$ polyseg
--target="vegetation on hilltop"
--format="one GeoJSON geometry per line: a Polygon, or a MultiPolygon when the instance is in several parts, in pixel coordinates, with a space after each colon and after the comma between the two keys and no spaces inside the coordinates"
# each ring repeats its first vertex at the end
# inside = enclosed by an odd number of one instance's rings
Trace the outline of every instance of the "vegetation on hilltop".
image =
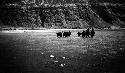
{"type": "MultiPolygon", "coordinates": [[[[12,6],[0,7],[0,25],[5,26],[21,27],[34,28],[42,27],[47,28],[67,28],[71,29],[84,28],[92,27],[99,28],[109,28],[111,26],[116,26],[125,27],[124,12],[121,12],[122,11],[125,9],[121,7],[108,6],[106,7],[107,6],[94,5],[88,6],[84,4],[82,4],[78,3],[80,4],[75,4],[74,6],[70,5],[68,6],[63,5],[58,6],[54,5],[55,6],[51,5],[45,6],[43,5],[39,7],[34,7],[34,6],[29,8],[29,6],[24,5],[20,7],[18,6],[12,6]],[[108,7],[109,9],[106,8],[108,7]],[[120,9],[118,9],[119,7],[120,9]],[[119,10],[121,9],[121,11],[119,10]],[[112,12],[114,13],[111,13],[112,12]],[[119,15],[120,14],[122,15],[119,15]]],[[[91,5],[91,2],[90,3],[91,5]]]]}

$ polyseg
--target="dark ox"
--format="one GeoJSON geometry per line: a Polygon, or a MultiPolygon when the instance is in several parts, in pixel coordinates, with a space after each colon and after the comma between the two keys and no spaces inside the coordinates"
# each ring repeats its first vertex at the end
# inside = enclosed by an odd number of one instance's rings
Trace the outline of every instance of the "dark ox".
{"type": "Polygon", "coordinates": [[[62,32],[57,32],[56,35],[57,33],[57,37],[62,37],[62,32]]]}
{"type": "Polygon", "coordinates": [[[81,32],[76,33],[78,34],[78,37],[82,36],[83,38],[86,37],[86,38],[89,37],[93,38],[93,37],[95,34],[95,32],[93,28],[91,30],[88,28],[85,32],[84,30],[81,32]]]}
{"type": "Polygon", "coordinates": [[[81,32],[76,33],[78,34],[78,37],[82,36],[84,39],[85,35],[85,31],[81,32]]]}
{"type": "Polygon", "coordinates": [[[82,33],[82,34],[83,39],[86,35],[86,32],[84,30],[82,33]]]}
{"type": "Polygon", "coordinates": [[[95,32],[93,28],[92,27],[91,33],[91,37],[92,39],[95,34],[95,32]]]}
{"type": "Polygon", "coordinates": [[[78,34],[78,38],[79,37],[83,34],[80,32],[76,33],[78,34]]]}
{"type": "Polygon", "coordinates": [[[70,30],[69,32],[65,32],[63,33],[63,37],[69,37],[71,34],[70,30]]]}
{"type": "Polygon", "coordinates": [[[88,28],[85,32],[86,39],[88,37],[90,36],[88,35],[91,35],[90,29],[88,28]]]}

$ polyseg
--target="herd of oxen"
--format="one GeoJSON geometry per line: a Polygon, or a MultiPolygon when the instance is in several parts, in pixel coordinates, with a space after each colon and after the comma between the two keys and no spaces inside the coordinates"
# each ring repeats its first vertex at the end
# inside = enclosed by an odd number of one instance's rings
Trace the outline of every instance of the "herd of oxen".
{"type": "MultiPolygon", "coordinates": [[[[87,29],[82,31],[83,32],[79,32],[77,33],[78,37],[86,38],[85,37],[87,38],[88,37],[94,38],[93,37],[95,34],[95,32],[93,28],[92,27],[90,31],[90,28],[87,29]]],[[[71,31],[66,31],[68,32],[64,31],[61,31],[63,32],[58,32],[56,33],[58,38],[63,37],[70,37],[71,35],[71,31]]]]}

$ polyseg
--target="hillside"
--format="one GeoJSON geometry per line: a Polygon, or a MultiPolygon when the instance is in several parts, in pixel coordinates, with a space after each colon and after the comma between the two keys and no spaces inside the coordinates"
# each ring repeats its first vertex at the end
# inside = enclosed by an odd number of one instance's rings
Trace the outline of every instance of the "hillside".
{"type": "Polygon", "coordinates": [[[12,6],[14,5],[6,6],[1,6],[0,9],[0,25],[3,26],[21,27],[35,28],[36,27],[53,28],[73,28],[71,29],[84,28],[92,27],[99,28],[108,28],[112,26],[120,27],[124,28],[125,26],[125,19],[124,21],[125,16],[124,12],[125,8],[124,4],[121,5],[117,4],[110,4],[106,3],[106,6],[103,2],[102,4],[97,1],[96,1],[97,3],[95,5],[93,1],[89,1],[89,3],[84,2],[84,3],[67,4],[55,5],[48,5],[44,4],[40,6],[36,7],[34,5],[36,4],[31,4],[27,6],[24,3],[24,5],[18,2],[18,6],[12,6]],[[89,5],[86,5],[87,4],[89,5]],[[28,7],[30,8],[27,8],[28,7]]]}

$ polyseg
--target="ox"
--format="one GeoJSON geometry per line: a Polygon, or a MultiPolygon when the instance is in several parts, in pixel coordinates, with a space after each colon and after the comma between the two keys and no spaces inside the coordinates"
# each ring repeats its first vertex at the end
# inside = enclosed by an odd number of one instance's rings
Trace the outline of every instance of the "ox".
{"type": "Polygon", "coordinates": [[[56,35],[57,33],[57,37],[62,37],[62,32],[57,32],[56,35]]]}
{"type": "Polygon", "coordinates": [[[71,34],[70,30],[69,32],[65,32],[63,33],[63,37],[67,37],[71,35],[71,34]]]}

